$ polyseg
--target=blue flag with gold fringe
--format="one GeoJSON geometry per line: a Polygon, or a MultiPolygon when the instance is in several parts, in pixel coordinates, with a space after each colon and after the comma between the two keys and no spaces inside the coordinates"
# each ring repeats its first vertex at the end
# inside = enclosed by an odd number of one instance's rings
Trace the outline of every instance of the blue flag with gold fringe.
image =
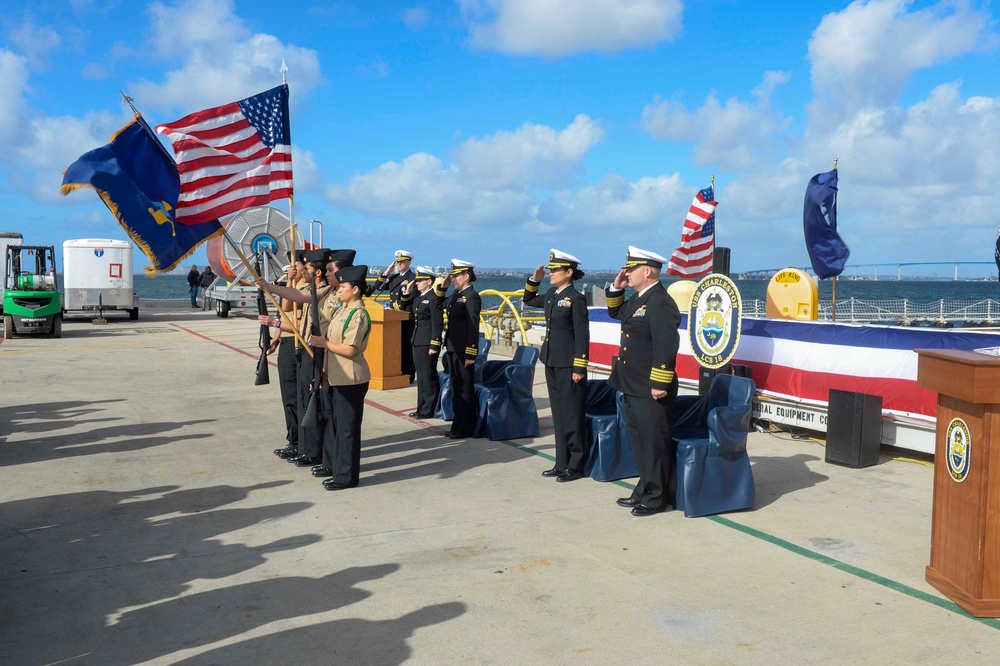
{"type": "Polygon", "coordinates": [[[60,191],[63,195],[80,188],[89,187],[95,190],[134,242],[142,249],[157,271],[170,271],[202,243],[224,231],[218,220],[188,225],[177,223],[175,215],[180,186],[176,164],[140,115],[136,117],[111,137],[108,144],[84,154],[66,170],[60,191]]]}

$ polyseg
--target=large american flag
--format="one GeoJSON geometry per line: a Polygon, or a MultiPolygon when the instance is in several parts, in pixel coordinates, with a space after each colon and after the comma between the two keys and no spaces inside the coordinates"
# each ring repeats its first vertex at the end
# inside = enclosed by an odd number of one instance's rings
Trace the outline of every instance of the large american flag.
{"type": "Polygon", "coordinates": [[[700,277],[710,272],[713,266],[715,210],[718,203],[714,199],[714,190],[711,186],[700,191],[693,200],[685,219],[682,233],[681,246],[674,251],[668,265],[668,274],[691,278],[700,277]]]}
{"type": "Polygon", "coordinates": [[[176,214],[177,223],[194,224],[212,220],[254,206],[291,196],[293,191],[287,83],[270,90],[240,101],[193,113],[174,122],[158,125],[157,132],[167,134],[173,147],[180,177],[180,193],[176,214]]]}

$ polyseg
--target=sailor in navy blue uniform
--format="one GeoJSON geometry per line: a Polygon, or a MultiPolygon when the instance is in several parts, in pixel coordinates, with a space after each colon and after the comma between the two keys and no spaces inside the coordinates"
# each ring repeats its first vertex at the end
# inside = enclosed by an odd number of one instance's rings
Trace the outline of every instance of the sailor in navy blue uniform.
{"type": "Polygon", "coordinates": [[[621,321],[620,351],[614,361],[609,384],[624,394],[626,423],[639,473],[639,480],[630,497],[618,499],[619,506],[632,507],[632,515],[649,516],[666,509],[668,502],[668,484],[673,470],[675,450],[671,437],[670,421],[678,386],[675,369],[679,338],[680,315],[676,304],[659,281],[659,274],[667,260],[658,254],[629,246],[625,265],[606,292],[608,312],[611,317],[621,321]],[[626,301],[624,291],[627,285],[637,292],[626,301]]]}
{"type": "Polygon", "coordinates": [[[473,263],[453,258],[451,265],[451,273],[442,284],[445,289],[454,281],[455,289],[447,300],[445,309],[447,314],[446,343],[447,352],[445,366],[450,378],[454,416],[451,429],[446,435],[453,440],[472,436],[477,422],[478,412],[474,383],[474,368],[478,350],[481,299],[471,284],[476,280],[473,263]]]}
{"type": "Polygon", "coordinates": [[[589,345],[589,321],[586,298],[574,288],[573,282],[583,277],[583,272],[578,268],[580,261],[574,256],[552,248],[547,266],[538,266],[525,285],[523,301],[526,306],[544,307],[546,334],[539,357],[544,366],[554,428],[556,459],[554,466],[541,474],[561,482],[572,481],[583,477],[586,428],[584,415],[587,389],[587,364],[589,345]],[[550,288],[543,294],[539,294],[539,286],[546,267],[549,271],[550,288]]]}
{"type": "Polygon", "coordinates": [[[403,342],[412,345],[412,355],[416,371],[417,391],[417,401],[416,410],[408,415],[413,418],[425,419],[434,417],[440,390],[437,365],[440,354],[443,325],[443,304],[446,290],[434,282],[440,276],[427,266],[419,266],[415,273],[415,282],[404,285],[403,298],[411,301],[415,327],[411,338],[403,342]]]}
{"type": "Polygon", "coordinates": [[[415,277],[410,267],[413,257],[411,252],[404,250],[396,250],[393,263],[377,278],[373,289],[378,292],[387,292],[389,297],[388,307],[394,310],[405,312],[410,316],[401,322],[401,374],[409,376],[412,383],[415,369],[410,342],[414,328],[414,322],[412,313],[413,299],[405,297],[404,290],[407,285],[412,285],[415,277]]]}

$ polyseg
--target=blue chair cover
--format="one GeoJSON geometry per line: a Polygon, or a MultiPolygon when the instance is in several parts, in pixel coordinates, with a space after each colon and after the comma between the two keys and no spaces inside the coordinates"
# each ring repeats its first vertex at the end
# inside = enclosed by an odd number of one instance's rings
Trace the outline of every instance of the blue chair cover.
{"type": "MultiPolygon", "coordinates": [[[[450,377],[446,370],[439,370],[439,382],[440,386],[438,403],[435,409],[434,418],[451,421],[454,416],[451,398],[450,377]]],[[[474,370],[475,381],[480,381],[481,374],[492,343],[490,339],[480,338],[474,370]]],[[[441,354],[443,361],[448,352],[444,350],[441,354]]]]}
{"type": "Polygon", "coordinates": [[[584,468],[584,474],[598,481],[612,481],[624,478],[637,477],[638,473],[624,418],[624,396],[603,380],[589,380],[585,412],[589,445],[584,468]]]}
{"type": "Polygon", "coordinates": [[[486,361],[482,371],[482,383],[476,385],[479,408],[479,414],[474,437],[486,436],[490,440],[509,439],[538,436],[539,424],[533,393],[535,367],[539,354],[538,348],[521,345],[516,349],[512,361],[486,361]]]}
{"type": "Polygon", "coordinates": [[[753,380],[729,375],[716,375],[706,396],[682,396],[675,403],[672,436],[677,443],[676,460],[677,486],[675,508],[683,511],[686,517],[703,516],[753,507],[754,498],[754,482],[746,445],[750,427],[752,400],[755,390],[753,380]]]}

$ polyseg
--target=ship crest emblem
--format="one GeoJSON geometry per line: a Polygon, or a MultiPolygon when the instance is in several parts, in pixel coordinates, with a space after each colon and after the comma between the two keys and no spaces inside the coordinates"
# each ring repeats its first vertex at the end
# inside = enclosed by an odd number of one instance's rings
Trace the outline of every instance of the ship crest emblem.
{"type": "Polygon", "coordinates": [[[947,455],[946,459],[948,472],[952,479],[957,482],[963,482],[967,477],[970,469],[971,459],[971,449],[972,439],[968,426],[964,420],[959,417],[951,421],[946,429],[947,445],[947,455]]]}
{"type": "Polygon", "coordinates": [[[692,294],[690,311],[688,315],[688,332],[693,354],[700,365],[709,368],[721,368],[733,358],[739,342],[742,317],[742,305],[738,288],[727,276],[720,274],[710,274],[700,281],[692,294]]]}

